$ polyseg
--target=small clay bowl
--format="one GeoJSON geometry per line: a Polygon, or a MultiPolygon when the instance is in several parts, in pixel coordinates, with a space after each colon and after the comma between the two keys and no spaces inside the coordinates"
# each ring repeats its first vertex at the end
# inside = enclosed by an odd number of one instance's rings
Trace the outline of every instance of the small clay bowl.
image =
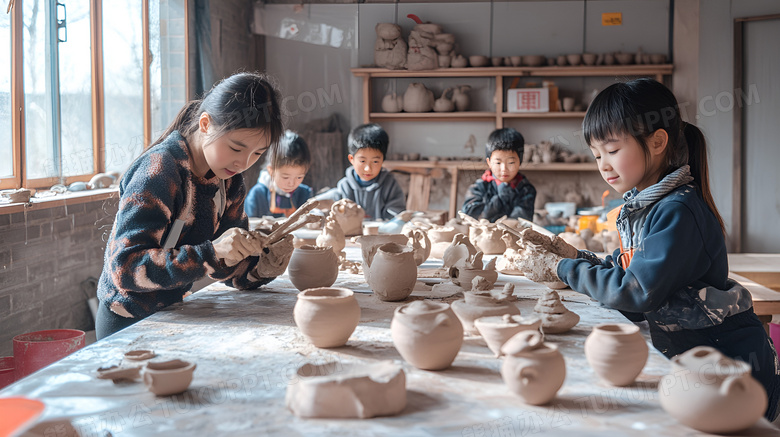
{"type": "Polygon", "coordinates": [[[595,65],[598,57],[598,55],[591,53],[586,53],[582,55],[582,60],[584,64],[590,66],[595,65]]]}
{"type": "Polygon", "coordinates": [[[155,357],[157,355],[151,350],[132,350],[124,354],[124,357],[129,360],[138,361],[147,360],[155,357]]]}
{"type": "Polygon", "coordinates": [[[537,67],[543,65],[545,61],[545,57],[540,55],[526,55],[522,57],[522,61],[525,66],[533,67],[537,67]]]}
{"type": "Polygon", "coordinates": [[[143,379],[148,389],[153,393],[160,396],[164,396],[176,394],[186,391],[192,381],[196,364],[176,359],[163,362],[148,362],[144,370],[143,379]]]}
{"type": "Polygon", "coordinates": [[[569,64],[573,66],[575,66],[580,65],[582,58],[583,57],[579,54],[568,54],[566,58],[569,64]]]}
{"type": "Polygon", "coordinates": [[[481,55],[472,55],[474,56],[469,56],[469,63],[471,67],[483,67],[488,65],[489,60],[487,56],[481,55]]]}
{"type": "Polygon", "coordinates": [[[615,53],[615,58],[617,62],[618,63],[622,65],[628,65],[633,63],[634,61],[634,57],[635,55],[631,53],[615,53]]]}

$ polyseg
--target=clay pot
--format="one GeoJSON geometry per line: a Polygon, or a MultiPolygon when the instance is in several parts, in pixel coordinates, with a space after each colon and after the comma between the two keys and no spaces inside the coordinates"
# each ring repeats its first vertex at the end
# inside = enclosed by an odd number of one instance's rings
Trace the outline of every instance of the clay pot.
{"type": "Polygon", "coordinates": [[[539,299],[533,310],[539,315],[542,320],[542,332],[545,334],[558,334],[566,332],[578,323],[580,319],[579,315],[569,310],[563,305],[557,292],[552,290],[544,293],[539,299]]]}
{"type": "Polygon", "coordinates": [[[610,384],[617,386],[625,386],[631,384],[641,372],[645,365],[649,354],[648,347],[637,326],[630,324],[603,324],[595,326],[592,332],[586,339],[584,348],[586,359],[599,377],[610,384]]]}
{"type": "Polygon", "coordinates": [[[404,100],[403,107],[406,112],[428,112],[433,109],[434,99],[433,92],[425,87],[422,83],[410,83],[404,95],[404,100]]]}
{"type": "Polygon", "coordinates": [[[494,224],[488,224],[484,226],[471,226],[469,233],[469,239],[474,246],[484,254],[489,255],[502,254],[506,249],[506,245],[502,239],[503,231],[494,224]]]}
{"type": "Polygon", "coordinates": [[[533,67],[537,67],[543,65],[545,61],[545,57],[540,55],[526,55],[522,57],[522,61],[525,66],[533,67]]]}
{"type": "Polygon", "coordinates": [[[446,97],[447,93],[451,93],[452,88],[447,88],[442,94],[440,98],[435,101],[433,107],[434,112],[451,112],[455,110],[455,106],[454,102],[446,97]]]}
{"type": "Polygon", "coordinates": [[[585,65],[591,66],[596,64],[596,61],[598,57],[598,55],[590,53],[586,53],[582,54],[582,60],[585,65]]]}
{"type": "Polygon", "coordinates": [[[320,247],[330,247],[336,255],[340,254],[346,245],[344,233],[336,218],[333,215],[329,216],[323,229],[316,239],[316,245],[320,247]]]}
{"type": "Polygon", "coordinates": [[[396,348],[404,359],[415,367],[426,370],[441,370],[450,366],[460,350],[463,340],[463,328],[461,323],[447,303],[425,300],[418,300],[396,308],[391,324],[391,332],[394,344],[396,348]]]}
{"type": "Polygon", "coordinates": [[[383,111],[389,113],[397,113],[403,110],[403,96],[397,96],[396,93],[384,95],[381,105],[383,111]]]}
{"type": "Polygon", "coordinates": [[[566,374],[564,358],[555,345],[543,342],[542,334],[537,331],[524,331],[515,335],[502,346],[501,350],[506,356],[501,369],[501,374],[504,381],[511,390],[522,398],[524,402],[533,405],[541,405],[550,402],[563,384],[566,374]]]}
{"type": "MultiPolygon", "coordinates": [[[[405,235],[399,234],[380,234],[376,235],[365,235],[355,238],[354,241],[360,245],[363,264],[365,266],[369,265],[370,254],[375,251],[377,246],[388,243],[394,243],[402,245],[407,243],[408,239],[405,235]]],[[[369,276],[369,269],[365,268],[363,269],[364,275],[367,283],[369,276]]]]}
{"type": "Polygon", "coordinates": [[[726,434],[744,430],[761,418],[767,406],[767,395],[761,384],[751,376],[751,366],[744,362],[731,359],[712,347],[697,346],[671,359],[672,373],[664,377],[659,384],[659,398],[662,408],[681,423],[704,433],[726,434]]]}
{"type": "Polygon", "coordinates": [[[528,330],[540,332],[541,324],[541,319],[537,316],[524,317],[517,315],[512,315],[506,314],[502,316],[491,316],[478,318],[474,322],[475,327],[487,344],[488,348],[498,357],[502,356],[501,349],[502,345],[519,332],[528,330]]]}
{"type": "Polygon", "coordinates": [[[338,276],[338,258],[330,247],[320,247],[308,245],[303,246],[295,249],[292,254],[287,270],[290,280],[295,287],[300,291],[311,288],[330,287],[336,280],[338,276]]]}
{"type": "Polygon", "coordinates": [[[569,112],[573,111],[574,106],[575,102],[575,99],[571,97],[566,97],[562,99],[562,103],[563,109],[565,112],[569,112]]]}
{"type": "Polygon", "coordinates": [[[456,285],[458,285],[465,290],[471,290],[473,285],[473,279],[479,276],[482,277],[490,283],[491,285],[495,283],[498,277],[498,273],[494,270],[475,269],[463,267],[456,267],[450,267],[449,274],[450,280],[456,285]]]}
{"type": "Polygon", "coordinates": [[[482,67],[487,66],[489,62],[489,58],[487,56],[481,55],[472,55],[474,56],[469,56],[468,60],[471,67],[482,67]]]}
{"type": "Polygon", "coordinates": [[[604,64],[607,65],[614,65],[615,61],[615,57],[613,53],[608,53],[604,54],[604,64]]]}
{"type": "Polygon", "coordinates": [[[522,61],[522,57],[520,56],[511,56],[510,58],[512,66],[517,67],[521,65],[522,61]]]}
{"type": "Polygon", "coordinates": [[[557,58],[556,62],[558,66],[565,66],[567,63],[567,57],[564,55],[559,55],[557,58]]]}
{"type": "Polygon", "coordinates": [[[368,418],[378,416],[389,416],[397,414],[404,410],[406,403],[405,373],[400,365],[388,361],[373,363],[345,363],[338,361],[319,365],[308,363],[297,369],[295,382],[288,385],[285,399],[286,405],[296,416],[307,418],[368,418]]]}
{"type": "Polygon", "coordinates": [[[143,373],[143,379],[144,383],[151,392],[159,396],[163,396],[172,395],[184,392],[188,388],[192,381],[196,364],[176,359],[176,360],[161,362],[148,362],[143,373]]]}
{"type": "Polygon", "coordinates": [[[579,54],[568,54],[566,58],[569,64],[573,66],[578,66],[581,62],[581,55],[579,54]]]}
{"type": "Polygon", "coordinates": [[[491,65],[495,67],[497,67],[502,66],[503,62],[503,58],[501,57],[492,57],[491,60],[491,65]]]}
{"type": "Polygon", "coordinates": [[[452,58],[450,55],[439,55],[438,58],[438,63],[440,68],[446,68],[450,67],[452,58]]]}
{"type": "MultiPolygon", "coordinates": [[[[615,59],[619,64],[624,65],[632,64],[634,61],[634,54],[630,53],[625,53],[619,52],[614,54],[615,59]]],[[[605,61],[606,63],[606,58],[605,61]]]]}
{"type": "Polygon", "coordinates": [[[437,243],[442,242],[451,243],[454,237],[457,232],[453,227],[445,226],[437,226],[432,228],[427,231],[427,235],[431,243],[437,243]]]}
{"type": "Polygon", "coordinates": [[[361,310],[351,290],[344,288],[313,288],[300,292],[294,308],[294,321],[305,337],[315,346],[322,348],[336,347],[344,345],[347,341],[359,322],[361,310]]]}
{"type": "Polygon", "coordinates": [[[473,322],[479,318],[491,316],[502,316],[505,314],[516,315],[520,315],[520,311],[514,303],[504,299],[496,299],[488,292],[478,293],[466,291],[463,298],[452,303],[452,309],[455,313],[462,324],[465,332],[472,335],[480,335],[473,322]]]}
{"type": "Polygon", "coordinates": [[[451,63],[451,67],[454,68],[463,68],[468,67],[469,64],[468,59],[461,55],[457,55],[452,59],[451,63]]]}
{"type": "Polygon", "coordinates": [[[405,299],[411,294],[417,279],[417,265],[415,261],[413,249],[407,246],[394,243],[387,243],[372,249],[366,262],[363,266],[364,271],[370,270],[367,281],[377,298],[383,301],[400,301],[405,299]]]}
{"type": "Polygon", "coordinates": [[[459,111],[466,111],[469,109],[470,99],[467,93],[472,87],[468,85],[462,85],[464,86],[455,87],[453,91],[452,100],[455,104],[456,110],[459,111]]]}

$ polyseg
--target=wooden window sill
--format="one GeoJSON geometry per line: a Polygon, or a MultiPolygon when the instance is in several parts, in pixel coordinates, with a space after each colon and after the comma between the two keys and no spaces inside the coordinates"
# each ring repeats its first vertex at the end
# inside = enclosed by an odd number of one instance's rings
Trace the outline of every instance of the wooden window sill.
{"type": "Polygon", "coordinates": [[[78,204],[107,199],[113,197],[118,197],[119,188],[110,188],[90,190],[77,192],[67,192],[59,195],[43,198],[32,198],[30,203],[12,203],[0,204],[0,215],[10,214],[19,212],[39,210],[61,206],[78,204]]]}

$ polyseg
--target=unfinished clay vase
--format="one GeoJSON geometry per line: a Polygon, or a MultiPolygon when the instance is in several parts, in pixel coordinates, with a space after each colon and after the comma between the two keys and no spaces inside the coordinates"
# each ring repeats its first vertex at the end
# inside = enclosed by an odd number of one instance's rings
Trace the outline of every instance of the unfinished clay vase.
{"type": "Polygon", "coordinates": [[[176,359],[163,362],[148,362],[143,372],[143,380],[148,389],[153,393],[160,396],[172,395],[184,392],[189,386],[192,381],[196,364],[176,359]]]}
{"type": "Polygon", "coordinates": [[[528,317],[517,315],[504,314],[503,316],[490,316],[478,318],[474,322],[475,327],[485,341],[489,349],[498,357],[502,356],[501,348],[505,342],[519,332],[528,330],[540,332],[541,320],[538,316],[533,315],[528,317]]]}
{"type": "Polygon", "coordinates": [[[672,373],[662,378],[659,387],[659,398],[662,408],[681,423],[702,432],[720,434],[733,433],[748,428],[761,418],[767,406],[767,395],[761,384],[751,376],[751,366],[744,362],[731,359],[712,347],[697,346],[671,359],[672,373]]]}
{"type": "Polygon", "coordinates": [[[564,358],[555,345],[543,342],[543,335],[537,331],[524,331],[515,335],[502,346],[501,351],[506,357],[501,369],[501,374],[504,381],[511,390],[522,398],[524,402],[533,405],[540,405],[548,403],[553,399],[565,380],[566,372],[564,358]]]}
{"type": "Polygon", "coordinates": [[[287,270],[291,283],[300,291],[311,288],[330,287],[336,280],[338,276],[338,258],[330,247],[322,247],[307,245],[294,249],[287,270]]]}
{"type": "Polygon", "coordinates": [[[345,236],[362,235],[362,223],[365,216],[365,212],[361,206],[349,199],[341,199],[333,204],[331,207],[331,215],[335,216],[345,236]]]}
{"type": "Polygon", "coordinates": [[[471,226],[469,234],[469,239],[476,248],[487,255],[502,254],[507,248],[505,243],[502,238],[503,231],[494,224],[490,223],[484,223],[480,226],[471,226]]]}
{"type": "Polygon", "coordinates": [[[415,261],[413,249],[407,246],[394,243],[387,243],[380,246],[374,247],[369,255],[367,262],[364,266],[364,270],[370,270],[367,279],[368,284],[378,298],[383,301],[400,301],[405,299],[411,294],[417,279],[417,265],[415,261]]]}
{"type": "Polygon", "coordinates": [[[378,416],[390,416],[400,413],[406,406],[405,376],[401,365],[387,361],[371,363],[344,363],[337,361],[319,365],[308,363],[299,368],[296,373],[296,382],[288,385],[286,395],[286,406],[297,416],[307,418],[368,418],[378,416]]]}
{"type": "Polygon", "coordinates": [[[494,270],[489,270],[477,269],[462,267],[453,267],[449,269],[450,280],[456,285],[458,285],[465,290],[471,290],[474,278],[479,276],[485,279],[489,283],[491,289],[498,277],[498,272],[494,270]]]}
{"type": "Polygon", "coordinates": [[[308,289],[299,293],[294,309],[294,321],[305,337],[315,346],[322,348],[338,347],[346,343],[359,322],[361,311],[352,291],[345,288],[329,288],[325,287],[308,289]]]}
{"type": "Polygon", "coordinates": [[[475,326],[474,321],[479,318],[491,316],[502,316],[505,314],[516,315],[520,315],[520,311],[514,303],[514,302],[506,298],[496,298],[488,291],[478,292],[467,291],[463,293],[465,298],[452,303],[452,308],[462,324],[465,332],[471,335],[479,335],[479,332],[475,326]]]}
{"type": "MultiPolygon", "coordinates": [[[[364,235],[354,239],[361,247],[361,254],[364,267],[369,265],[370,253],[375,252],[375,248],[387,243],[395,243],[401,245],[405,245],[408,240],[407,236],[400,234],[381,234],[377,235],[364,235]]],[[[363,273],[367,283],[368,282],[370,271],[368,268],[364,268],[363,273]]]]}
{"type": "Polygon", "coordinates": [[[415,261],[418,266],[425,262],[431,254],[431,243],[425,232],[419,229],[410,229],[403,234],[409,238],[408,244],[410,244],[414,252],[415,261]]]}
{"type": "Polygon", "coordinates": [[[551,290],[543,294],[539,299],[533,310],[539,315],[542,320],[542,332],[545,334],[558,334],[566,332],[576,325],[580,319],[579,315],[569,310],[563,305],[557,292],[551,290]]]}
{"type": "Polygon", "coordinates": [[[428,89],[421,83],[410,83],[404,95],[404,100],[403,107],[406,112],[428,112],[433,109],[434,99],[434,95],[432,91],[428,89]]]}
{"type": "Polygon", "coordinates": [[[610,384],[616,386],[629,386],[641,372],[645,365],[648,358],[648,347],[637,326],[632,324],[601,324],[594,327],[592,333],[587,337],[584,348],[586,359],[599,377],[610,384]]]}
{"type": "Polygon", "coordinates": [[[322,247],[330,247],[336,255],[339,255],[343,250],[345,246],[345,236],[336,218],[332,215],[330,215],[327,220],[322,232],[317,236],[316,241],[317,246],[322,247]]]}
{"type": "Polygon", "coordinates": [[[455,106],[454,102],[450,99],[445,96],[449,93],[451,93],[452,89],[447,87],[443,92],[440,98],[439,98],[434,101],[433,110],[435,112],[451,112],[455,110],[455,106]]]}
{"type": "Polygon", "coordinates": [[[389,93],[383,97],[381,105],[383,111],[389,113],[397,113],[403,110],[403,96],[397,96],[396,93],[389,93]]]}
{"type": "Polygon", "coordinates": [[[424,300],[418,300],[396,308],[391,324],[391,332],[394,345],[404,359],[415,367],[426,370],[441,370],[450,366],[460,350],[463,340],[463,328],[461,323],[447,303],[424,300]]]}

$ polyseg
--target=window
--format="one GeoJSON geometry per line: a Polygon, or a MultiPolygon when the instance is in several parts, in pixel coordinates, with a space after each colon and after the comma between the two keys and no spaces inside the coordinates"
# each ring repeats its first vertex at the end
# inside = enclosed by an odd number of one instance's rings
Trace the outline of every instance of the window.
{"type": "Polygon", "coordinates": [[[0,112],[0,188],[16,187],[47,188],[53,184],[87,180],[96,173],[106,171],[122,172],[143,150],[151,131],[153,140],[172,120],[186,101],[186,0],[15,0],[11,14],[0,14],[0,112]]]}

